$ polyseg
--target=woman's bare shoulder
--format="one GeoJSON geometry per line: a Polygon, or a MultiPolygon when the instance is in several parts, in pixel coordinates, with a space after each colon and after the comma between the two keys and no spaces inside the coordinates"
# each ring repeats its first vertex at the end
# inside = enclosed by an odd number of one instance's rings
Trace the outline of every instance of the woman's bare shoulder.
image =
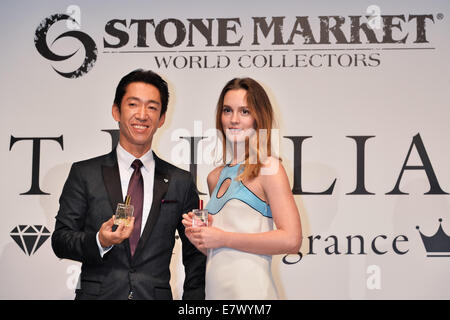
{"type": "Polygon", "coordinates": [[[269,180],[274,178],[279,175],[285,173],[284,168],[280,159],[272,156],[267,158],[267,159],[263,164],[260,171],[260,176],[268,178],[269,180]]]}
{"type": "Polygon", "coordinates": [[[208,188],[209,188],[210,192],[210,194],[216,185],[219,179],[220,175],[221,172],[224,167],[224,165],[222,165],[215,168],[208,174],[207,179],[208,188]]]}

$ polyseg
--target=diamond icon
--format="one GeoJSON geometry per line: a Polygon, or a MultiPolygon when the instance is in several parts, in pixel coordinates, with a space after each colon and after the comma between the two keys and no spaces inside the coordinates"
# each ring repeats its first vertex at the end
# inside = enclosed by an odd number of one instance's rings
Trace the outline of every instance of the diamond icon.
{"type": "Polygon", "coordinates": [[[30,255],[34,254],[51,235],[49,230],[45,226],[41,225],[17,225],[10,233],[11,237],[17,244],[22,250],[25,254],[30,255]]]}

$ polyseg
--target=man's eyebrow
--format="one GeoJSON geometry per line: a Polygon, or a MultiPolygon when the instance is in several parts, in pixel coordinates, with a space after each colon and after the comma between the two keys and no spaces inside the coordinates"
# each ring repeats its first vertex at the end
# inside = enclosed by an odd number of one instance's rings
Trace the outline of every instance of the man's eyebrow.
{"type": "MultiPolygon", "coordinates": [[[[125,100],[136,100],[140,102],[143,102],[140,98],[132,96],[129,97],[125,100]]],[[[151,99],[147,101],[144,102],[148,103],[152,103],[155,104],[160,105],[161,103],[155,100],[151,99]]]]}

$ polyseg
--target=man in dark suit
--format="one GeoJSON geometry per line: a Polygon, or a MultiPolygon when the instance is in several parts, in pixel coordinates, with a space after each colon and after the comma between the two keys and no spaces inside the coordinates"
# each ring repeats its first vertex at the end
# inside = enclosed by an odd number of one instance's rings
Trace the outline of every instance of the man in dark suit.
{"type": "Polygon", "coordinates": [[[60,208],[56,217],[55,229],[52,235],[52,246],[56,256],[83,262],[75,299],[172,299],[169,266],[175,241],[176,229],[182,242],[182,253],[185,275],[183,299],[204,299],[205,256],[195,248],[185,236],[181,215],[197,207],[198,197],[194,183],[190,174],[158,158],[151,150],[152,139],[157,129],[163,125],[167,108],[169,94],[166,82],[155,72],[138,69],[123,77],[117,87],[112,112],[114,119],[119,122],[120,133],[118,147],[108,154],[73,164],[60,198],[60,208]],[[134,196],[135,215],[129,225],[121,224],[115,229],[113,216],[118,203],[123,203],[126,195],[130,193],[131,188],[141,191],[140,196],[134,196]]]}

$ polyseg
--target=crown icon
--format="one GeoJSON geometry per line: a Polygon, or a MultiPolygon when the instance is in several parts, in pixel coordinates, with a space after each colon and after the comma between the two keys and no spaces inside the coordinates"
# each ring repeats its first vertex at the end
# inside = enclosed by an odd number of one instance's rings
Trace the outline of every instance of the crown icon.
{"type": "Polygon", "coordinates": [[[50,232],[45,226],[39,225],[17,225],[10,233],[11,237],[17,244],[22,250],[25,254],[30,255],[35,253],[50,236],[50,232]]]}
{"type": "Polygon", "coordinates": [[[442,217],[439,220],[440,225],[437,231],[434,235],[429,237],[424,235],[419,229],[419,226],[416,226],[416,228],[419,232],[427,252],[427,257],[450,257],[450,237],[444,231],[442,227],[442,217]]]}

